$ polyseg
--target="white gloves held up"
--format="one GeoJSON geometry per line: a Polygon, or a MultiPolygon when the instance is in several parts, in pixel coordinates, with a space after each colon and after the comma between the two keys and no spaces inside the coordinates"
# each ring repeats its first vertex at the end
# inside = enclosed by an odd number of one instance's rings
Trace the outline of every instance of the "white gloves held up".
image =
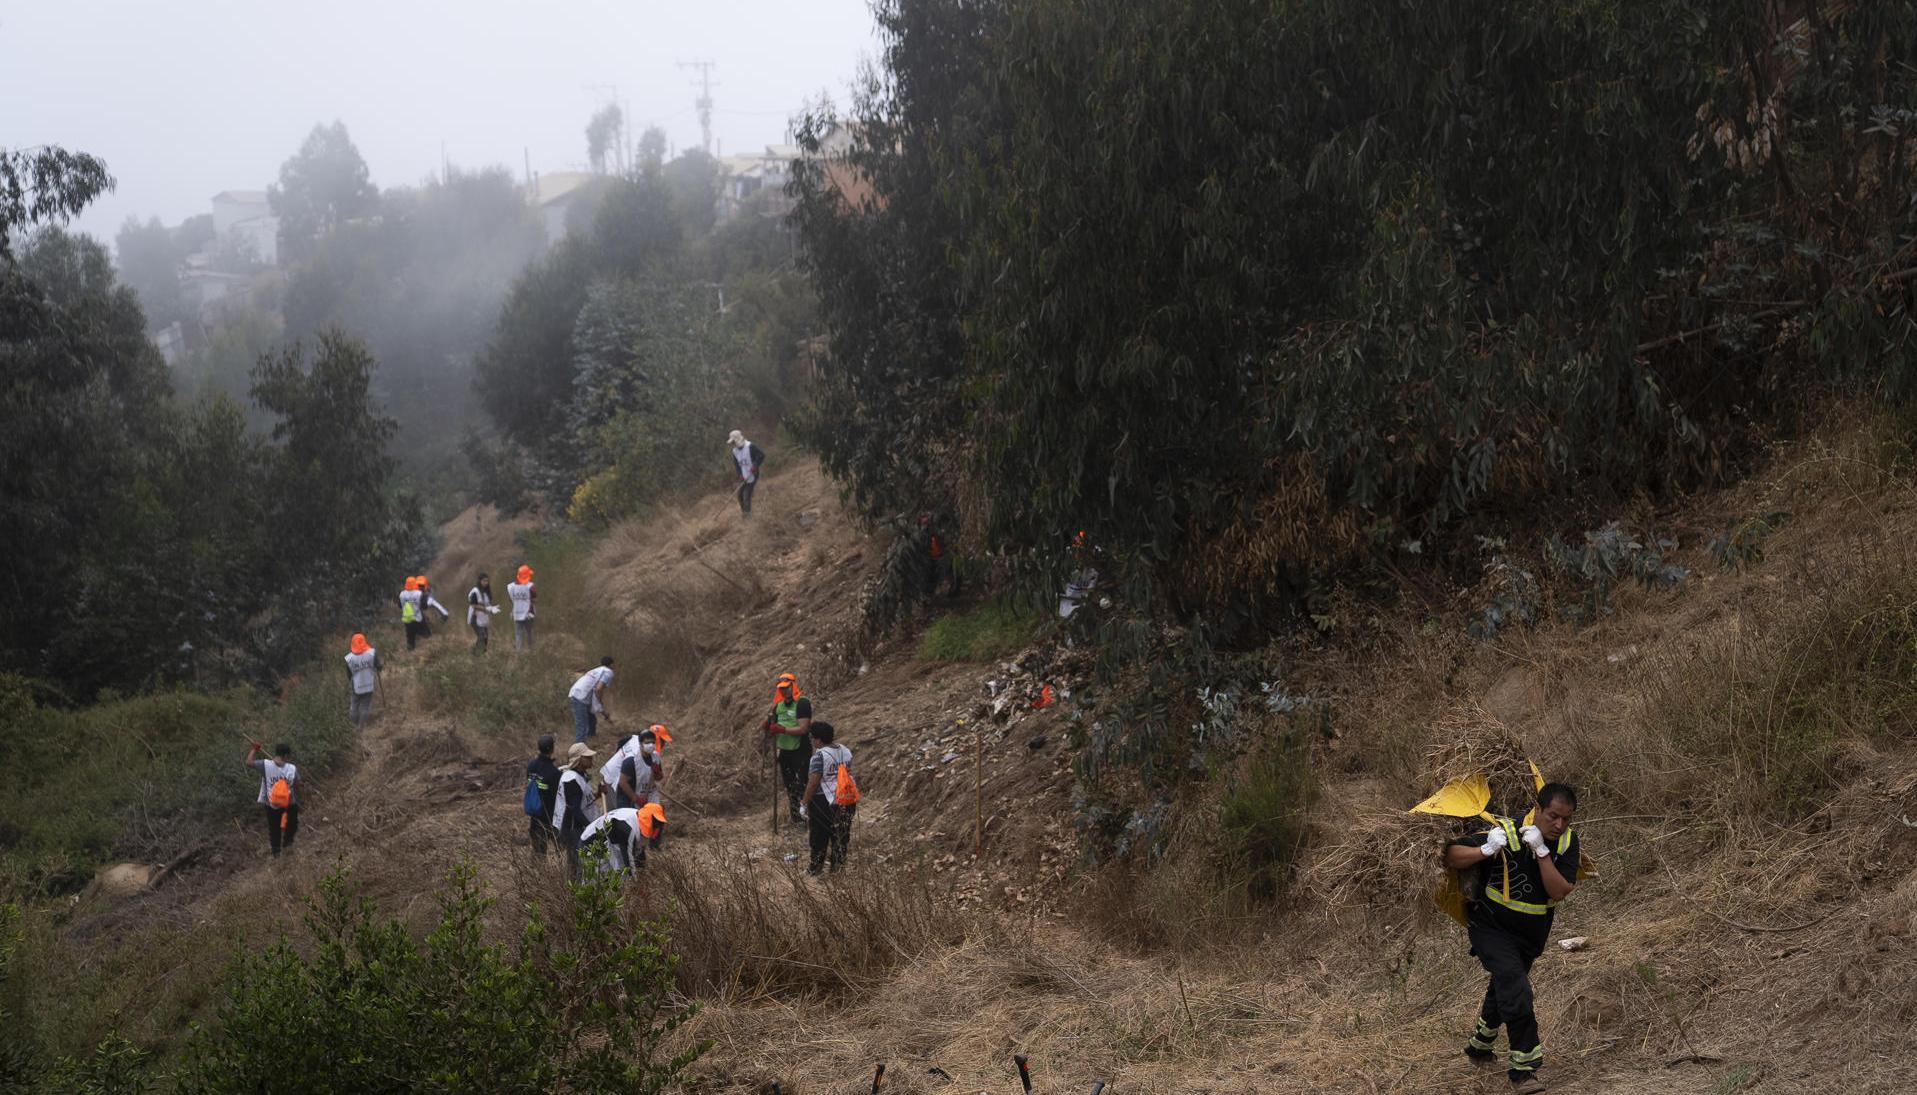
{"type": "Polygon", "coordinates": [[[1520,831],[1520,837],[1525,846],[1540,858],[1551,854],[1540,829],[1534,825],[1526,825],[1520,831]]]}
{"type": "Polygon", "coordinates": [[[1500,826],[1487,831],[1485,842],[1482,846],[1483,855],[1487,858],[1494,856],[1508,846],[1508,838],[1504,829],[1500,826]]]}

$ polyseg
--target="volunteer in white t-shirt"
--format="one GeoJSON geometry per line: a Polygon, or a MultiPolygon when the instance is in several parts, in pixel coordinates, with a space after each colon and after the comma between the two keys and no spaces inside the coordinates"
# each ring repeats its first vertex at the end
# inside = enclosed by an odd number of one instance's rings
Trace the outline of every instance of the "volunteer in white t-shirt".
{"type": "Polygon", "coordinates": [[[506,591],[512,606],[512,617],[514,624],[514,649],[530,652],[533,648],[534,619],[536,614],[536,588],[533,568],[523,564],[517,568],[516,581],[508,584],[506,591]]]}
{"type": "Polygon", "coordinates": [[[589,775],[591,761],[597,753],[584,743],[574,743],[569,749],[566,766],[561,773],[552,821],[558,842],[568,855],[570,873],[576,879],[578,875],[578,852],[580,833],[598,815],[597,796],[592,787],[589,775]]]}
{"type": "Polygon", "coordinates": [[[356,633],[350,639],[350,651],[344,658],[350,686],[349,715],[356,727],[363,727],[371,716],[378,674],[383,665],[375,648],[371,646],[364,634],[356,633]]]}
{"type": "Polygon", "coordinates": [[[602,657],[600,665],[582,674],[571,687],[568,694],[575,730],[575,742],[582,742],[596,734],[597,716],[604,715],[611,722],[612,714],[604,705],[604,690],[614,677],[612,656],[602,657]]]}
{"type": "Polygon", "coordinates": [[[638,807],[646,803],[659,801],[658,782],[663,773],[661,760],[655,751],[656,739],[652,728],[637,735],[629,736],[600,772],[602,790],[613,808],[638,807]]]}
{"type": "Polygon", "coordinates": [[[491,616],[498,612],[498,607],[494,605],[489,576],[483,572],[478,575],[475,586],[468,593],[467,621],[476,636],[472,651],[475,655],[482,654],[488,649],[491,616]]]}
{"type": "Polygon", "coordinates": [[[841,766],[849,778],[852,774],[852,752],[849,747],[835,743],[835,730],[830,723],[814,718],[807,730],[813,744],[805,796],[809,827],[810,860],[808,874],[819,875],[829,861],[834,873],[842,868],[847,857],[850,830],[857,808],[856,803],[839,804],[839,783],[841,766]]]}
{"type": "Polygon", "coordinates": [[[275,746],[273,760],[262,756],[263,744],[258,741],[249,741],[250,748],[244,763],[262,774],[257,801],[262,807],[268,829],[272,856],[277,858],[284,849],[290,852],[298,830],[299,799],[297,766],[293,763],[291,747],[283,742],[275,746]]]}

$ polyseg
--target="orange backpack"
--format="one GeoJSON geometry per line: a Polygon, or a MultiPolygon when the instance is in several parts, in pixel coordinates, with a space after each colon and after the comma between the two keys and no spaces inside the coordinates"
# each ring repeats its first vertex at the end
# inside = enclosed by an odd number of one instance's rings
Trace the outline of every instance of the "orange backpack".
{"type": "Polygon", "coordinates": [[[863,797],[852,776],[847,763],[841,761],[838,765],[833,801],[835,806],[847,806],[856,805],[863,797]]]}
{"type": "Polygon", "coordinates": [[[290,782],[286,778],[282,777],[274,781],[269,790],[268,797],[269,804],[272,808],[284,810],[291,806],[292,790],[290,782]]]}

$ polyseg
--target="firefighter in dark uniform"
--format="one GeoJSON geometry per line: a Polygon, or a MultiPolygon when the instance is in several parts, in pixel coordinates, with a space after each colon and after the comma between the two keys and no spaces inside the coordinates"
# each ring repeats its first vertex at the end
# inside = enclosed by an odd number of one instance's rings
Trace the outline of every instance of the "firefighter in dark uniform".
{"type": "Polygon", "coordinates": [[[1578,874],[1580,846],[1570,827],[1578,799],[1569,785],[1549,782],[1538,791],[1534,824],[1523,825],[1503,817],[1489,831],[1449,843],[1444,852],[1444,865],[1466,875],[1467,925],[1471,951],[1491,976],[1475,1031],[1464,1052],[1481,1065],[1494,1065],[1497,1030],[1504,1027],[1509,1043],[1508,1076],[1514,1093],[1525,1095],[1546,1089],[1536,1074],[1543,1060],[1529,971],[1546,946],[1556,905],[1572,892],[1578,874]]]}

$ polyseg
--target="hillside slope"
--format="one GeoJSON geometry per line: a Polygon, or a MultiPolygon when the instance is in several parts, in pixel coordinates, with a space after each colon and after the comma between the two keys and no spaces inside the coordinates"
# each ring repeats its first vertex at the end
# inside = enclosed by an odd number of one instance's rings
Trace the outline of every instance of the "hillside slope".
{"type": "Polygon", "coordinates": [[[885,545],[855,527],[816,467],[792,467],[768,479],[749,522],[722,493],[617,529],[583,551],[474,510],[449,524],[434,574],[449,604],[480,567],[501,575],[525,555],[541,572],[539,651],[514,656],[508,630],[478,659],[457,622],[412,654],[391,643],[381,712],[350,771],[312,788],[299,857],[258,864],[250,825],[234,836],[222,865],[86,918],[75,928],[178,955],[167,977],[189,983],[233,943],[266,939],[338,861],[383,905],[425,923],[431,884],[461,855],[473,856],[510,922],[521,900],[553,901],[558,876],[526,854],[520,770],[539,732],[569,740],[563,693],[573,674],[607,652],[618,658],[614,733],[659,720],[674,729],[666,791],[676,836],[634,893],[642,907],[675,916],[705,1008],[685,1032],[717,1043],[699,1069],[704,1092],[851,1090],[883,1060],[892,1092],[1011,1092],[1010,1054],[1029,1054],[1043,1091],[1087,1090],[1099,1078],[1126,1092],[1491,1092],[1504,1084],[1471,1071],[1458,1052],[1483,985],[1459,930],[1425,911],[1428,853],[1396,819],[1431,787],[1433,757],[1463,727],[1501,727],[1550,773],[1584,789],[1580,828],[1604,870],[1561,909],[1555,938],[1587,937],[1581,952],[1549,951],[1535,974],[1553,1091],[1638,1093],[1904,1090],[1917,1009],[1917,762],[1909,668],[1917,657],[1917,503],[1900,450],[1864,429],[1831,446],[1786,453],[1764,478],[1644,522],[1705,530],[1755,512],[1792,514],[1739,571],[1718,570],[1699,533],[1680,536],[1691,579],[1674,592],[1621,587],[1595,624],[1549,623],[1478,644],[1457,634],[1485,590],[1456,591],[1416,611],[1380,614],[1346,602],[1286,686],[1333,705],[1335,734],[1316,749],[1320,789],[1291,893],[1280,908],[1229,923],[1205,918],[1203,843],[1214,816],[1208,798],[1191,802],[1172,856],[1137,870],[1077,871],[1065,704],[1032,711],[1025,692],[1074,671],[1042,650],[1008,666],[922,662],[904,639],[855,662],[843,646],[885,545]],[[756,731],[781,671],[791,671],[856,752],[865,794],[844,878],[799,878],[804,835],[772,823],[773,783],[756,731]],[[1745,740],[1771,710],[1812,712],[1811,737],[1745,740]],[[1802,770],[1800,808],[1768,809],[1780,779],[1802,770]],[[986,857],[973,861],[974,824],[984,816],[986,857]]]}

